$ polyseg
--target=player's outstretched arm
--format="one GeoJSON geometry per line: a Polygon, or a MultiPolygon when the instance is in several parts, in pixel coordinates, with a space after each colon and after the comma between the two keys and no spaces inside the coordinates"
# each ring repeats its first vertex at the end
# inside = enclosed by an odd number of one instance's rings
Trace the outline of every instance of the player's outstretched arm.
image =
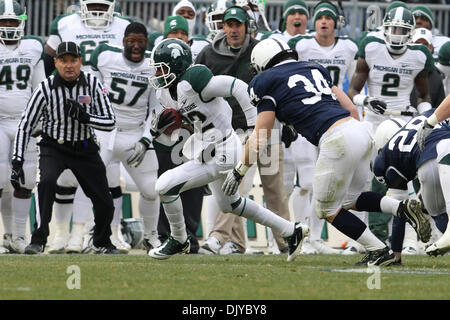
{"type": "Polygon", "coordinates": [[[442,102],[431,116],[428,117],[423,123],[422,127],[419,128],[417,132],[417,142],[420,150],[424,151],[425,141],[426,137],[430,134],[436,124],[449,118],[450,118],[450,95],[448,95],[442,102]]]}
{"type": "Polygon", "coordinates": [[[236,193],[242,179],[250,167],[257,159],[259,152],[265,148],[270,137],[275,119],[275,111],[264,111],[259,113],[257,117],[255,128],[246,143],[244,148],[244,152],[242,158],[233,170],[229,172],[222,186],[223,191],[226,195],[230,196],[236,193]]]}
{"type": "Polygon", "coordinates": [[[337,99],[343,108],[349,111],[351,116],[357,120],[360,120],[358,111],[356,107],[348,96],[339,88],[335,86],[332,87],[332,92],[336,95],[337,99]]]}
{"type": "Polygon", "coordinates": [[[241,107],[246,117],[247,121],[247,126],[254,126],[255,124],[257,114],[256,109],[252,104],[249,96],[247,90],[248,85],[243,81],[234,77],[226,75],[219,75],[211,78],[210,80],[201,93],[202,98],[206,100],[217,97],[234,97],[237,101],[241,107]]]}

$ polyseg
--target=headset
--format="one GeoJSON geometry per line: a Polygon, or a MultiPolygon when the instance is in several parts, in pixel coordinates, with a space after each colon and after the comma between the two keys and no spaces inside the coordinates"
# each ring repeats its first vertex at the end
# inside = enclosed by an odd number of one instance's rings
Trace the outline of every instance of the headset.
{"type": "Polygon", "coordinates": [[[225,10],[224,14],[224,18],[225,16],[229,10],[234,9],[241,10],[245,15],[247,17],[245,23],[246,33],[249,34],[256,32],[257,29],[255,20],[250,18],[250,17],[245,9],[239,6],[232,6],[225,10]]]}
{"type": "Polygon", "coordinates": [[[320,4],[327,3],[333,7],[334,7],[338,15],[336,19],[336,23],[335,28],[338,30],[343,29],[346,25],[346,20],[344,12],[342,5],[342,1],[340,0],[338,2],[339,7],[338,7],[330,1],[326,0],[322,0],[324,1],[320,1],[313,7],[311,16],[313,17],[314,15],[315,10],[320,4]]]}

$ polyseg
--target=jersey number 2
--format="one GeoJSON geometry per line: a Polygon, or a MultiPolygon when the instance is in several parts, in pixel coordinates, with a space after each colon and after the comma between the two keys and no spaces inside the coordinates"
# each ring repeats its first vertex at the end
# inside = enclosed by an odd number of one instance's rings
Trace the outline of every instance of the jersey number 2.
{"type": "Polygon", "coordinates": [[[315,85],[306,77],[302,75],[296,74],[289,77],[288,84],[289,88],[296,87],[298,82],[302,82],[306,91],[316,94],[313,96],[308,98],[304,98],[301,100],[305,105],[314,104],[321,100],[322,94],[327,95],[332,95],[332,92],[322,74],[318,69],[312,69],[311,73],[315,83],[315,85]]]}

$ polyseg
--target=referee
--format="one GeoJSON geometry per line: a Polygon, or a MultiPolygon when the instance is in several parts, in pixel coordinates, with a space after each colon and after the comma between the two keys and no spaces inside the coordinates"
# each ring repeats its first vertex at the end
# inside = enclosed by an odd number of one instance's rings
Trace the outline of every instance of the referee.
{"type": "Polygon", "coordinates": [[[24,183],[23,158],[30,136],[41,120],[42,122],[42,138],[39,144],[39,178],[36,195],[37,204],[35,229],[31,238],[31,242],[25,249],[25,254],[36,254],[44,251],[48,236],[57,179],[63,170],[70,169],[76,177],[85,193],[92,201],[95,214],[95,225],[92,244],[96,253],[116,254],[120,252],[112,245],[110,238],[111,232],[110,225],[113,217],[114,205],[108,186],[105,167],[99,155],[99,147],[96,142],[93,129],[112,131],[115,126],[115,116],[106,92],[97,78],[90,74],[81,72],[82,61],[80,48],[73,42],[62,42],[57,48],[55,62],[57,73],[44,80],[33,93],[18,125],[13,152],[11,183],[15,189],[24,183]]]}

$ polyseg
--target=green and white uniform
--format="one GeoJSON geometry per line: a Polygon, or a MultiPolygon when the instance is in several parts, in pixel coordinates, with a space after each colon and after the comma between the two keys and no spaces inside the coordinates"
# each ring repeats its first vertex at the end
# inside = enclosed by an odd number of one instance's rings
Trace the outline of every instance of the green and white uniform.
{"type": "Polygon", "coordinates": [[[124,32],[130,21],[122,16],[114,16],[112,23],[106,29],[93,29],[86,27],[78,13],[73,13],[57,16],[52,22],[50,28],[50,34],[47,43],[51,48],[55,50],[59,44],[64,41],[72,41],[79,45],[81,50],[83,63],[82,70],[88,72],[90,71],[90,64],[91,54],[98,45],[102,43],[107,43],[119,46],[122,46],[122,43],[124,32]]]}
{"type": "Polygon", "coordinates": [[[358,47],[355,41],[348,37],[337,37],[334,44],[329,47],[320,46],[314,36],[297,36],[288,42],[289,46],[297,51],[299,56],[299,61],[307,61],[319,64],[325,67],[330,73],[334,85],[342,89],[346,73],[349,73],[348,77],[351,78],[355,68],[355,57],[358,47]]]}
{"type": "MultiPolygon", "coordinates": [[[[0,159],[0,189],[4,188],[9,183],[10,173],[10,155],[13,149],[17,127],[23,112],[33,91],[45,78],[45,72],[43,62],[43,56],[44,48],[42,40],[39,37],[27,36],[23,38],[14,45],[5,45],[0,42],[0,148],[1,152],[0,159]]],[[[24,170],[25,176],[25,183],[24,187],[31,190],[34,187],[36,174],[36,161],[37,153],[35,147],[28,147],[25,156],[24,170]]],[[[30,144],[35,144],[35,138],[31,138],[30,144]]]]}
{"type": "MultiPolygon", "coordinates": [[[[157,98],[164,107],[177,109],[181,114],[194,128],[194,132],[185,143],[183,149],[183,155],[190,160],[181,166],[189,166],[190,170],[186,170],[185,173],[173,174],[173,170],[168,171],[158,179],[161,191],[170,189],[182,181],[186,182],[186,190],[196,186],[200,186],[217,179],[217,175],[233,168],[239,159],[242,147],[240,140],[231,126],[232,110],[228,103],[224,98],[232,96],[238,99],[246,115],[248,126],[254,126],[256,119],[256,110],[250,103],[246,90],[247,85],[242,81],[229,76],[214,76],[207,66],[199,65],[193,65],[186,70],[177,85],[177,101],[173,99],[168,89],[157,90],[157,98]],[[214,148],[214,154],[209,153],[214,148]],[[194,178],[197,173],[198,177],[194,178]]],[[[164,144],[171,144],[167,136],[162,135],[156,140],[164,144]]]]}
{"type": "Polygon", "coordinates": [[[159,212],[159,200],[155,190],[158,170],[158,162],[156,154],[153,148],[146,151],[144,158],[138,167],[132,167],[126,162],[133,153],[135,143],[144,138],[151,142],[152,137],[149,128],[149,109],[155,107],[158,103],[155,96],[155,91],[149,84],[148,77],[154,73],[154,69],[149,66],[150,60],[150,52],[146,52],[144,59],[140,62],[135,63],[125,58],[122,48],[102,43],[93,53],[91,59],[92,72],[98,77],[108,91],[110,100],[116,117],[116,128],[111,132],[95,132],[99,138],[101,147],[100,154],[107,168],[108,182],[111,188],[120,184],[120,172],[114,170],[115,166],[109,164],[121,163],[140,193],[139,210],[144,223],[144,230],[146,235],[156,231],[159,212]]]}
{"type": "MultiPolygon", "coordinates": [[[[370,69],[368,77],[366,82],[369,96],[379,98],[387,103],[387,110],[407,111],[410,104],[410,94],[414,87],[416,77],[422,70],[431,71],[434,69],[433,58],[429,50],[424,45],[407,45],[407,50],[402,54],[398,56],[392,55],[389,52],[385,41],[375,37],[366,37],[361,44],[358,53],[358,57],[364,58],[370,69]]],[[[365,121],[369,121],[374,125],[373,132],[380,123],[386,119],[386,115],[378,115],[366,109],[365,121]]],[[[408,121],[410,117],[404,119],[408,121]]]]}

